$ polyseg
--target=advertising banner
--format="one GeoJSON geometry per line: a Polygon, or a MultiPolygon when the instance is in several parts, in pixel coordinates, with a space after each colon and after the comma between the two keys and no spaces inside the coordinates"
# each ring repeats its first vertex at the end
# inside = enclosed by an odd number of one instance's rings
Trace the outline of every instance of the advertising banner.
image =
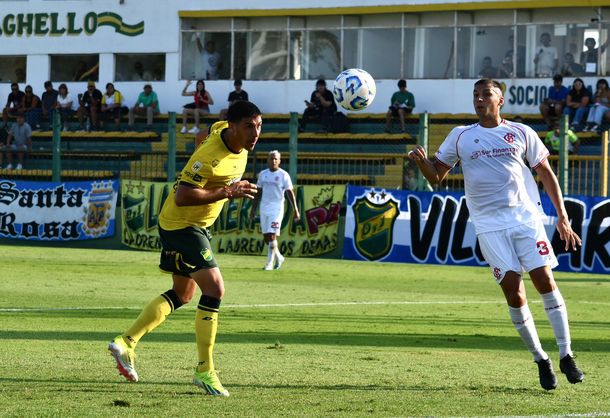
{"type": "Polygon", "coordinates": [[[110,237],[114,235],[115,223],[115,213],[118,190],[118,181],[112,180],[55,183],[47,182],[0,180],[0,237],[40,241],[60,241],[92,239],[110,237]]]}
{"type": "MultiPolygon", "coordinates": [[[[294,221],[293,209],[287,201],[285,205],[285,211],[282,223],[280,236],[277,238],[280,251],[284,256],[296,256],[301,257],[316,256],[332,252],[338,247],[338,221],[345,190],[345,185],[311,185],[295,187],[295,194],[301,217],[300,221],[294,221]]],[[[236,199],[226,203],[221,214],[214,227],[213,232],[214,238],[212,242],[213,250],[218,254],[223,253],[261,255],[266,249],[260,226],[258,213],[252,222],[249,217],[252,201],[241,199],[236,199]]]]}
{"type": "Polygon", "coordinates": [[[161,247],[159,242],[158,225],[158,215],[165,199],[168,195],[171,187],[173,183],[168,183],[150,182],[135,180],[124,180],[121,182],[122,224],[122,243],[132,248],[145,250],[160,251],[161,247]]]}
{"type": "MultiPolygon", "coordinates": [[[[345,185],[330,185],[328,186],[301,186],[294,189],[301,216],[300,221],[294,221],[293,209],[286,201],[285,211],[278,243],[284,256],[316,256],[332,252],[338,247],[338,221],[345,190],[345,185]]],[[[160,246],[157,229],[159,212],[165,199],[169,193],[171,183],[157,183],[137,181],[122,181],[122,242],[129,247],[148,250],[159,250],[160,246]]],[[[251,201],[246,199],[236,199],[226,202],[216,223],[210,229],[213,235],[212,248],[215,253],[244,254],[262,255],[266,250],[258,214],[254,219],[250,219],[251,201]]]]}
{"type": "MultiPolygon", "coordinates": [[[[344,254],[345,259],[415,263],[469,265],[473,266],[486,265],[479,247],[463,194],[448,192],[420,192],[388,190],[350,186],[347,191],[344,254]]],[[[558,270],[564,271],[610,273],[610,198],[575,196],[565,198],[566,208],[575,231],[582,239],[582,247],[576,252],[566,252],[555,228],[556,214],[548,195],[541,195],[545,216],[545,227],[559,262],[558,270]]]]}

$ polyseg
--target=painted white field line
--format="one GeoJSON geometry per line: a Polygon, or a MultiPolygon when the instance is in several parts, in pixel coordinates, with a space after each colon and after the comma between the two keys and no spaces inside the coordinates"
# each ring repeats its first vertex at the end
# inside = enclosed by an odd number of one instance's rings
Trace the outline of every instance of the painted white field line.
{"type": "MultiPolygon", "coordinates": [[[[385,305],[469,305],[492,304],[505,304],[504,300],[499,299],[492,301],[363,301],[341,302],[318,302],[267,304],[225,304],[221,306],[225,309],[262,308],[280,308],[303,307],[323,307],[342,306],[385,305]]],[[[49,307],[27,308],[0,308],[0,312],[42,312],[65,311],[91,311],[114,310],[141,310],[143,306],[119,307],[49,307]]],[[[578,301],[572,301],[571,304],[610,305],[610,302],[578,301]]],[[[530,304],[538,304],[542,302],[539,300],[529,301],[530,304]]],[[[181,309],[196,309],[194,304],[181,309]]]]}
{"type": "MultiPolygon", "coordinates": [[[[497,301],[385,301],[345,302],[319,302],[272,304],[224,304],[221,306],[225,309],[260,308],[276,308],[307,307],[342,306],[365,305],[459,305],[464,304],[468,305],[477,304],[498,304],[504,302],[499,300],[497,301]]],[[[51,307],[29,308],[0,308],[0,312],[39,312],[62,311],[107,310],[121,310],[142,309],[142,305],[138,307],[51,307]]],[[[197,306],[190,306],[194,310],[197,306]]]]}

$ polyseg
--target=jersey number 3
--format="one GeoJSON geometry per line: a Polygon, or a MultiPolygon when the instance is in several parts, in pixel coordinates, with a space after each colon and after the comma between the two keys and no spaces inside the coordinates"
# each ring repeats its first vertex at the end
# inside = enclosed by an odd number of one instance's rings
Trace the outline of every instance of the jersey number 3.
{"type": "Polygon", "coordinates": [[[544,256],[549,254],[550,252],[547,242],[543,241],[539,241],[536,243],[539,254],[544,256]]]}

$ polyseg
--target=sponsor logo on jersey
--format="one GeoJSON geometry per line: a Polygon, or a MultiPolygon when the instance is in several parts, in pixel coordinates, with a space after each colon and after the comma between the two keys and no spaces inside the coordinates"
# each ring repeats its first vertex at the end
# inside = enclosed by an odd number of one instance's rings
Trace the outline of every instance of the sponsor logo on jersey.
{"type": "Polygon", "coordinates": [[[200,170],[203,166],[203,165],[200,161],[197,161],[191,166],[191,170],[194,172],[196,172],[200,170]]]}

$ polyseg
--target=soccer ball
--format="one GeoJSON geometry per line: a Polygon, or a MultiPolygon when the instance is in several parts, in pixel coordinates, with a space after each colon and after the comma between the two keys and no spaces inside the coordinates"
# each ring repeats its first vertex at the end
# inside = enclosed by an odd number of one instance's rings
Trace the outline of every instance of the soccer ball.
{"type": "Polygon", "coordinates": [[[361,69],[347,69],[339,74],[334,82],[333,91],[334,97],[337,103],[346,110],[353,110],[358,111],[364,109],[372,103],[376,94],[376,88],[375,81],[369,73],[361,69]]]}

